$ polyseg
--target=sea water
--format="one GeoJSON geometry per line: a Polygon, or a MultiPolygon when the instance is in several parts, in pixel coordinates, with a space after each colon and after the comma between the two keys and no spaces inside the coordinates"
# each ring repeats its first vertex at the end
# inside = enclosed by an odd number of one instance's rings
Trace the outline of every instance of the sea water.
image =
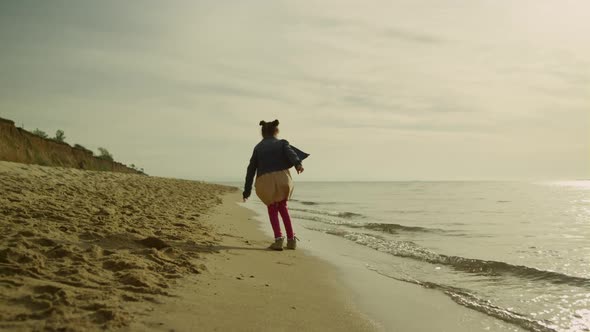
{"type": "MultiPolygon", "coordinates": [[[[358,248],[389,257],[368,263],[365,267],[374,274],[437,291],[451,299],[455,305],[462,306],[522,329],[533,331],[590,331],[590,181],[528,183],[520,182],[324,182],[297,183],[289,208],[296,228],[346,240],[358,248]]],[[[254,196],[249,206],[259,206],[258,211],[264,213],[262,205],[254,196]]]]}

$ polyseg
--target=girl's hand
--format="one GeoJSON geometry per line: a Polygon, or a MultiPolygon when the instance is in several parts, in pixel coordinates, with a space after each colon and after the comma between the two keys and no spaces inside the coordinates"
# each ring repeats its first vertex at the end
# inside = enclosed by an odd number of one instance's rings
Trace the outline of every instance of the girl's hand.
{"type": "Polygon", "coordinates": [[[297,167],[296,165],[297,174],[299,174],[303,173],[304,169],[302,165],[298,165],[297,167]]]}

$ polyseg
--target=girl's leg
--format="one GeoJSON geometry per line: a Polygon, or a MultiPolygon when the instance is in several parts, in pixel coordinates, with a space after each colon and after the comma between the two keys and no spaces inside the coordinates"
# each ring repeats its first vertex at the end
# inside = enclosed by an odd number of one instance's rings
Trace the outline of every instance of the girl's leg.
{"type": "Polygon", "coordinates": [[[294,238],[294,234],[290,217],[287,206],[287,200],[284,200],[278,203],[278,211],[279,211],[284,224],[288,239],[292,239],[294,238]]]}
{"type": "Polygon", "coordinates": [[[278,214],[279,214],[278,206],[275,202],[267,207],[270,221],[274,234],[275,239],[283,237],[282,236],[278,214]]]}

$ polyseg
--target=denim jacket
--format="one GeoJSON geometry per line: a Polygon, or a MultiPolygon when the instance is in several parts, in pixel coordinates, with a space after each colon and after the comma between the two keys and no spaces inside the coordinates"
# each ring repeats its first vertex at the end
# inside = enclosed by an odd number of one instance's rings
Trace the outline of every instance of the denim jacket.
{"type": "Polygon", "coordinates": [[[258,143],[255,147],[247,169],[243,197],[248,198],[251,194],[252,186],[255,174],[258,176],[268,173],[288,169],[292,167],[301,165],[301,161],[309,155],[291,146],[287,140],[280,140],[275,137],[264,138],[260,143],[258,143]]]}

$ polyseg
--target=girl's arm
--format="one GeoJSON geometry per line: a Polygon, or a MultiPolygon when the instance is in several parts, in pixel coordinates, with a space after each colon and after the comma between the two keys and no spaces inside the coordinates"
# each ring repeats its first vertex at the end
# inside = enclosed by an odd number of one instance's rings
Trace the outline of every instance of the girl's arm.
{"type": "Polygon", "coordinates": [[[247,171],[244,188],[243,195],[244,200],[250,197],[254,178],[257,168],[257,163],[256,150],[254,150],[248,166],[247,171]]]}
{"type": "Polygon", "coordinates": [[[289,160],[289,161],[297,170],[299,174],[302,170],[303,170],[302,163],[299,157],[296,152],[292,149],[288,141],[287,140],[283,140],[284,145],[283,147],[286,155],[289,160]]]}

